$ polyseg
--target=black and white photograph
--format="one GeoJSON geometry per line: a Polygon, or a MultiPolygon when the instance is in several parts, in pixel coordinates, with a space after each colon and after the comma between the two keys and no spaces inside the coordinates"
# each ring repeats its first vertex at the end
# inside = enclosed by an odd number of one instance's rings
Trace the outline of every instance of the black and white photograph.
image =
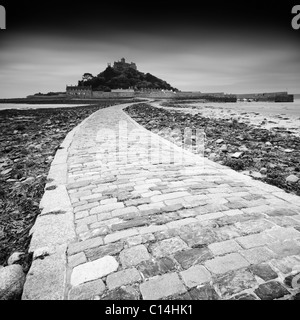
{"type": "Polygon", "coordinates": [[[181,1],[50,1],[0,1],[0,300],[93,300],[99,316],[126,316],[139,319],[145,318],[199,315],[207,300],[300,300],[300,1],[181,1]]]}

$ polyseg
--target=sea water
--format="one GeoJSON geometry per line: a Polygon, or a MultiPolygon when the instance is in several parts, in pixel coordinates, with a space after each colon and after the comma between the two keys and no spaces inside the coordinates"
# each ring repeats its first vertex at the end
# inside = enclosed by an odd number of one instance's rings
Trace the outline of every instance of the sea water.
{"type": "Polygon", "coordinates": [[[274,115],[289,116],[295,118],[300,118],[300,99],[295,99],[293,103],[289,102],[285,103],[277,102],[241,102],[239,101],[235,103],[215,103],[211,102],[199,103],[195,102],[190,104],[194,106],[205,107],[212,107],[217,109],[222,108],[223,110],[227,110],[250,113],[251,112],[255,113],[259,113],[266,116],[276,116],[274,115]]]}
{"type": "Polygon", "coordinates": [[[88,104],[31,104],[5,103],[0,103],[0,110],[13,109],[23,109],[21,110],[30,109],[49,108],[58,108],[73,107],[84,106],[88,104]]]}

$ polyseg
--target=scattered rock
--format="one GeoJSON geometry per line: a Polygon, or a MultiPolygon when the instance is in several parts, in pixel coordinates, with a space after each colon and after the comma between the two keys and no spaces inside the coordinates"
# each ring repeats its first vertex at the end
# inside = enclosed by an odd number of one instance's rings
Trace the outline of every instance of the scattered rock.
{"type": "Polygon", "coordinates": [[[209,160],[214,161],[215,160],[217,155],[215,154],[217,153],[211,153],[208,157],[209,160]]]}
{"type": "Polygon", "coordinates": [[[0,268],[0,300],[15,300],[20,299],[23,290],[23,286],[25,281],[25,275],[21,266],[19,265],[12,265],[2,268],[0,268]]]}
{"type": "Polygon", "coordinates": [[[7,264],[10,265],[11,265],[19,261],[20,261],[20,260],[22,256],[23,254],[24,256],[24,252],[14,252],[8,259],[7,264]]]}
{"type": "Polygon", "coordinates": [[[286,178],[286,182],[291,183],[295,183],[299,181],[299,178],[295,175],[290,175],[286,178]]]}
{"type": "Polygon", "coordinates": [[[254,178],[262,178],[262,174],[259,172],[253,171],[255,172],[250,172],[250,175],[254,178]]]}
{"type": "Polygon", "coordinates": [[[268,170],[266,169],[268,168],[264,168],[264,167],[260,169],[260,173],[264,175],[266,174],[268,170]]]}
{"type": "Polygon", "coordinates": [[[243,145],[244,146],[239,147],[239,151],[242,152],[247,152],[248,150],[248,148],[247,147],[243,145]]]}
{"type": "Polygon", "coordinates": [[[1,175],[5,175],[9,174],[12,170],[11,168],[9,169],[8,169],[1,171],[1,175]]]}
{"type": "Polygon", "coordinates": [[[215,143],[220,144],[224,142],[224,140],[223,139],[219,139],[215,141],[217,142],[215,143]]]}
{"type": "Polygon", "coordinates": [[[226,144],[223,144],[220,149],[222,152],[228,152],[228,148],[226,144]]]}
{"type": "Polygon", "coordinates": [[[230,156],[233,158],[240,158],[242,156],[243,152],[236,152],[230,156]]]}

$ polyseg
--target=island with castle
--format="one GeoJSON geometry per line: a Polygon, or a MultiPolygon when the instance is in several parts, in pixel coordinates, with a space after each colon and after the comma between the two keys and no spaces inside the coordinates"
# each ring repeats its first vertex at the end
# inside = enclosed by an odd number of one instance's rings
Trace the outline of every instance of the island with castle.
{"type": "Polygon", "coordinates": [[[112,66],[109,62],[107,68],[96,76],[86,72],[79,81],[77,85],[66,85],[66,93],[67,97],[73,99],[99,99],[132,98],[184,99],[201,99],[218,102],[236,102],[237,100],[248,101],[293,102],[293,95],[284,92],[258,93],[241,95],[233,94],[226,94],[223,92],[205,93],[198,91],[181,91],[162,80],[148,73],[139,72],[136,63],[132,62],[128,63],[123,57],[120,61],[115,61],[112,66]]]}

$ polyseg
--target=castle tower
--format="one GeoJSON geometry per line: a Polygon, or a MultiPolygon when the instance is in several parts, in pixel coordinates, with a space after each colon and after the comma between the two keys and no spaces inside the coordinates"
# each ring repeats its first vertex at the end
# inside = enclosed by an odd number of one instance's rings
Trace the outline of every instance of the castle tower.
{"type": "Polygon", "coordinates": [[[125,58],[121,58],[121,61],[124,65],[125,63],[125,58]]]}

